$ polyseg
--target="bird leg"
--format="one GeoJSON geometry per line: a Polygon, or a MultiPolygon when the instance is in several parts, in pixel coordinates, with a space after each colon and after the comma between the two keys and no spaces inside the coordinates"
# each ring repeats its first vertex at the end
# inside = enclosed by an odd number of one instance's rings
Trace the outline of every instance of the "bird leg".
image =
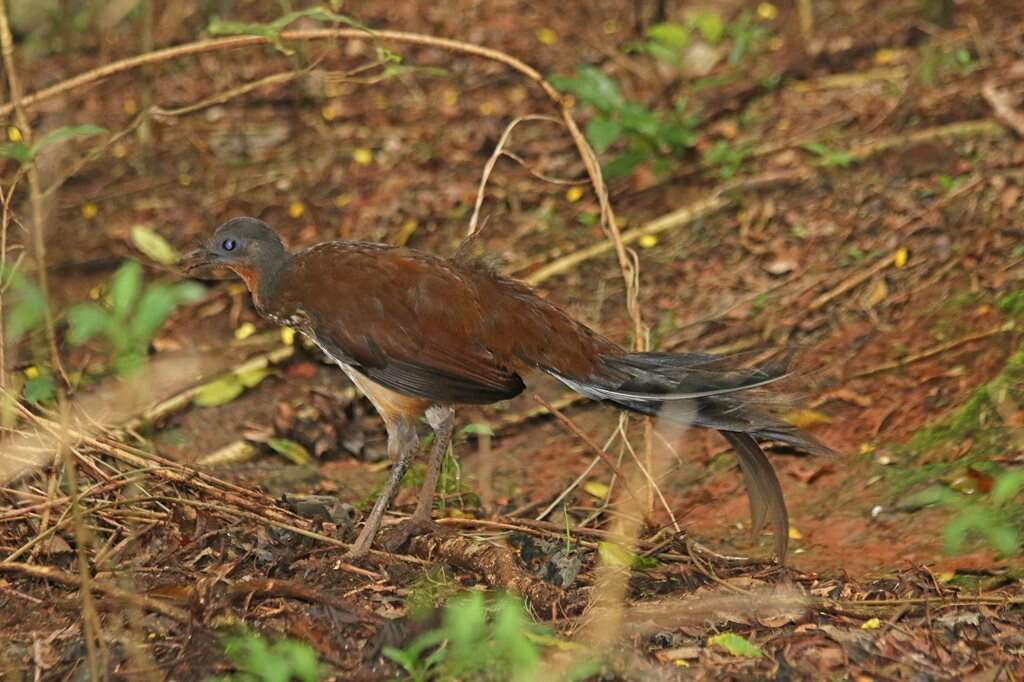
{"type": "Polygon", "coordinates": [[[407,542],[411,537],[439,529],[439,525],[432,521],[433,500],[445,456],[452,438],[454,422],[454,411],[448,406],[432,406],[426,410],[427,421],[434,433],[434,441],[428,456],[424,480],[419,495],[417,506],[409,519],[388,530],[387,537],[380,543],[390,551],[395,551],[407,542]]]}
{"type": "Polygon", "coordinates": [[[345,559],[352,560],[362,558],[367,554],[380,527],[384,515],[396,494],[402,479],[418,450],[418,440],[414,421],[406,418],[400,418],[387,422],[389,456],[395,460],[388,478],[365,522],[364,526],[356,540],[345,555],[345,559]]]}
{"type": "Polygon", "coordinates": [[[431,520],[433,500],[444,459],[450,445],[453,432],[454,420],[454,411],[449,407],[431,406],[426,412],[427,421],[434,433],[434,442],[428,458],[424,481],[420,491],[417,506],[411,518],[413,522],[427,522],[431,520]]]}

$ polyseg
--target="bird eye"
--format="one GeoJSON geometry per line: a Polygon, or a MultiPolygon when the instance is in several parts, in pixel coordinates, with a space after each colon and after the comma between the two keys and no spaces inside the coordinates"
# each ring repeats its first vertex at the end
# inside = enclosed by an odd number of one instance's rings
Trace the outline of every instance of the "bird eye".
{"type": "Polygon", "coordinates": [[[223,250],[228,251],[232,251],[236,248],[237,244],[236,240],[231,238],[227,238],[222,242],[222,246],[223,250]]]}

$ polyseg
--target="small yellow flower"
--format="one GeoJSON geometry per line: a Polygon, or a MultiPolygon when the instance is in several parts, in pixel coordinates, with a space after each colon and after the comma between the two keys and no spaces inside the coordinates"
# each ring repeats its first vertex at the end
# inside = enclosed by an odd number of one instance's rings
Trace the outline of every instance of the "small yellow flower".
{"type": "Polygon", "coordinates": [[[544,27],[546,28],[541,28],[536,31],[536,36],[539,42],[545,45],[552,45],[558,42],[558,36],[556,32],[550,28],[544,27]]]}
{"type": "Polygon", "coordinates": [[[281,339],[284,344],[289,346],[294,345],[295,335],[295,329],[288,327],[282,327],[281,330],[281,339]]]}
{"type": "Polygon", "coordinates": [[[790,526],[788,530],[788,535],[789,539],[795,540],[799,540],[803,538],[802,534],[795,526],[790,526]]]}
{"type": "Polygon", "coordinates": [[[654,247],[658,244],[658,239],[656,235],[648,234],[640,237],[639,242],[640,246],[645,249],[649,249],[654,247]]]}
{"type": "Polygon", "coordinates": [[[877,629],[881,627],[881,622],[879,618],[873,617],[866,621],[861,625],[861,629],[869,630],[873,629],[877,629]]]}
{"type": "Polygon", "coordinates": [[[901,56],[901,52],[893,49],[883,48],[875,52],[874,59],[875,64],[880,65],[887,65],[892,64],[900,60],[901,56]]]}
{"type": "Polygon", "coordinates": [[[28,366],[24,371],[26,378],[31,379],[36,379],[39,375],[39,371],[38,367],[34,366],[28,366]]]}
{"type": "Polygon", "coordinates": [[[576,202],[583,196],[584,192],[581,187],[573,187],[568,189],[566,193],[566,200],[572,203],[576,202]]]}
{"type": "Polygon", "coordinates": [[[292,201],[289,207],[289,214],[291,218],[296,219],[301,218],[304,214],[305,210],[303,202],[298,201],[292,201]]]}
{"type": "Polygon", "coordinates": [[[13,126],[7,126],[7,137],[9,141],[13,143],[17,143],[23,141],[23,137],[20,131],[17,127],[13,126]]]}
{"type": "Polygon", "coordinates": [[[97,205],[91,202],[87,202],[82,205],[81,211],[82,216],[88,220],[90,220],[96,217],[98,213],[98,209],[97,205]]]}
{"type": "Polygon", "coordinates": [[[767,2],[761,2],[757,8],[757,14],[760,19],[767,21],[771,21],[777,18],[778,14],[778,9],[774,4],[767,2]]]}
{"type": "Polygon", "coordinates": [[[342,193],[337,196],[334,202],[337,208],[343,208],[349,204],[352,200],[352,196],[347,193],[342,193]]]}
{"type": "Polygon", "coordinates": [[[371,150],[366,148],[358,148],[353,151],[352,157],[355,162],[361,165],[370,165],[373,161],[373,154],[371,150]]]}
{"type": "Polygon", "coordinates": [[[905,248],[901,248],[896,251],[893,262],[896,268],[900,268],[904,267],[907,263],[909,258],[909,251],[905,248]]]}
{"type": "Polygon", "coordinates": [[[249,338],[255,333],[256,329],[255,325],[250,322],[245,322],[234,331],[234,337],[239,340],[243,340],[249,338]]]}
{"type": "Polygon", "coordinates": [[[322,107],[321,112],[322,117],[327,121],[332,121],[336,117],[336,113],[334,108],[332,104],[327,104],[322,107]]]}

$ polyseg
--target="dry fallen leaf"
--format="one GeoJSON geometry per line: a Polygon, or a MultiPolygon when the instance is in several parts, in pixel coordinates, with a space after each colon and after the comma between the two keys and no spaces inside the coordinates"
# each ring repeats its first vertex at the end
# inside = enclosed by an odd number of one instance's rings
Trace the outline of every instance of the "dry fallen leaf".
{"type": "Polygon", "coordinates": [[[786,413],[783,417],[789,423],[799,428],[805,429],[818,424],[829,424],[833,421],[830,416],[822,412],[811,409],[798,409],[786,413]]]}
{"type": "Polygon", "coordinates": [[[876,306],[887,298],[889,292],[888,287],[884,278],[878,280],[876,284],[868,295],[865,302],[867,307],[872,308],[876,306]]]}

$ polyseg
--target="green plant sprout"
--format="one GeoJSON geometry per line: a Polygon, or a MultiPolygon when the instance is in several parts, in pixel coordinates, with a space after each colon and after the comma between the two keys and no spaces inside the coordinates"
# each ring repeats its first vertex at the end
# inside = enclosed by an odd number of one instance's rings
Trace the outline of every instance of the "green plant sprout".
{"type": "Polygon", "coordinates": [[[162,283],[144,284],[142,266],[136,261],[127,261],[115,272],[110,285],[110,308],[91,302],[75,305],[66,312],[69,325],[68,341],[79,346],[97,337],[103,337],[112,345],[115,372],[124,373],[137,368],[144,360],[150,343],[159,329],[180,305],[201,300],[206,290],[195,282],[162,283]]]}
{"type": "Polygon", "coordinates": [[[673,159],[694,146],[696,141],[696,127],[699,121],[696,114],[688,113],[686,100],[678,100],[673,111],[655,113],[641,103],[627,100],[612,79],[595,66],[585,65],[579,67],[574,76],[553,76],[551,80],[556,87],[572,93],[581,102],[594,108],[597,114],[586,124],[586,137],[597,153],[603,153],[620,141],[625,142],[625,149],[617,154],[604,168],[605,174],[611,178],[628,176],[640,163],[655,162],[655,171],[667,171],[673,159]]]}
{"type": "Polygon", "coordinates": [[[548,630],[530,620],[522,603],[518,598],[504,594],[494,597],[489,609],[482,592],[474,591],[454,598],[445,608],[442,625],[419,636],[405,648],[385,647],[383,651],[385,656],[399,665],[413,682],[424,682],[430,679],[537,680],[541,651],[530,635],[545,636],[548,630]]]}
{"type": "Polygon", "coordinates": [[[914,496],[913,503],[921,505],[942,505],[957,511],[956,515],[946,526],[944,532],[944,548],[950,554],[960,553],[968,540],[973,536],[979,536],[985,539],[991,547],[1004,556],[1013,556],[1019,554],[1021,547],[1021,539],[1019,527],[1019,503],[1017,499],[1024,490],[1024,468],[1004,472],[997,476],[989,493],[969,497],[948,488],[940,486],[931,487],[914,496]]]}
{"type": "Polygon", "coordinates": [[[289,639],[278,639],[269,644],[260,634],[248,632],[241,635],[229,637],[224,640],[224,649],[227,656],[235,665],[237,672],[231,675],[211,678],[210,682],[290,682],[295,679],[304,682],[317,682],[320,678],[320,666],[316,653],[307,643],[289,639]]]}

